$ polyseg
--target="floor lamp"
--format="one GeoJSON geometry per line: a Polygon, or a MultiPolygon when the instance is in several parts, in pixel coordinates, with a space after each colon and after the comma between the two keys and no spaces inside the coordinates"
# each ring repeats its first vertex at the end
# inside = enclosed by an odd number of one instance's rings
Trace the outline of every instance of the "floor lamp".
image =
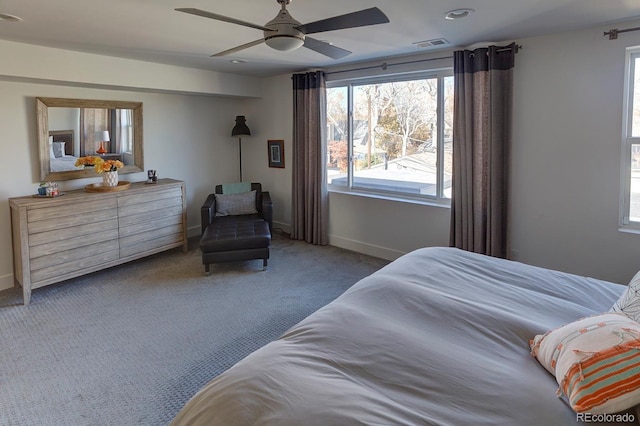
{"type": "Polygon", "coordinates": [[[250,130],[247,126],[245,116],[236,116],[235,120],[236,124],[232,130],[232,136],[238,136],[239,142],[239,161],[240,179],[240,183],[243,180],[242,175],[242,144],[240,136],[247,135],[251,135],[250,130]]]}

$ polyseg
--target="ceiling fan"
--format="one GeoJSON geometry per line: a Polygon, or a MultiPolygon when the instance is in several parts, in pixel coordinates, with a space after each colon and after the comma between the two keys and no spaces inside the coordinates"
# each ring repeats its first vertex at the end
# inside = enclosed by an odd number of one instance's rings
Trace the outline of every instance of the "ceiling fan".
{"type": "Polygon", "coordinates": [[[275,0],[281,5],[281,9],[276,17],[263,26],[194,8],[176,8],[175,10],[181,12],[262,30],[265,37],[212,55],[212,57],[224,56],[263,43],[274,49],[282,51],[288,51],[296,49],[302,46],[334,59],[339,59],[350,54],[351,52],[326,42],[308,37],[308,34],[387,23],[389,19],[380,9],[374,7],[309,23],[302,24],[293,18],[285,8],[292,0],[275,0]]]}

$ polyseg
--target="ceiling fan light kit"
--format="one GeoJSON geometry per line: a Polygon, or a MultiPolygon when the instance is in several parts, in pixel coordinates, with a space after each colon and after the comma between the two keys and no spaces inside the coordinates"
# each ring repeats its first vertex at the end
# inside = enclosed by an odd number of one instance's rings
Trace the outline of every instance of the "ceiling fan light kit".
{"type": "Polygon", "coordinates": [[[256,40],[218,53],[210,56],[222,56],[264,43],[275,50],[284,51],[291,51],[304,46],[309,49],[333,59],[339,59],[350,54],[348,50],[337,47],[330,43],[308,37],[308,34],[387,23],[390,21],[385,14],[376,7],[374,7],[305,24],[301,24],[290,15],[286,7],[292,0],[275,0],[281,5],[281,9],[276,17],[263,26],[194,8],[178,8],[174,10],[181,12],[261,30],[263,31],[263,39],[256,40]]]}
{"type": "Polygon", "coordinates": [[[265,37],[265,43],[270,47],[276,50],[283,51],[289,51],[297,49],[304,45],[304,37],[297,37],[293,35],[277,35],[269,37],[265,37]]]}

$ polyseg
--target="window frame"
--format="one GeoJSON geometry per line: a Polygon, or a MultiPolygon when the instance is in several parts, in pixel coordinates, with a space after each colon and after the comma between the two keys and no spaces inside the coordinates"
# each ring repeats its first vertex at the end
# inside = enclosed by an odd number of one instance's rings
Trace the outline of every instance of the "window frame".
{"type": "Polygon", "coordinates": [[[625,59],[623,114],[622,131],[621,154],[621,186],[619,222],[619,227],[621,231],[640,233],[640,220],[632,221],[630,217],[631,197],[632,159],[632,149],[633,145],[640,145],[640,137],[635,137],[632,135],[633,129],[633,115],[635,83],[634,78],[636,70],[636,60],[640,61],[640,46],[637,47],[627,48],[625,59]]]}
{"type": "MultiPolygon", "coordinates": [[[[445,86],[444,82],[446,77],[453,77],[453,67],[436,69],[377,76],[367,76],[345,79],[328,80],[326,84],[327,89],[342,87],[347,87],[347,114],[348,120],[347,129],[348,135],[347,139],[348,159],[346,185],[334,184],[328,184],[328,191],[333,192],[350,194],[382,199],[412,203],[436,205],[449,207],[452,200],[444,195],[444,170],[445,150],[444,146],[445,134],[443,130],[437,132],[437,142],[436,165],[437,172],[436,185],[436,195],[422,194],[411,194],[403,192],[370,188],[354,185],[354,171],[355,157],[353,151],[353,86],[407,81],[436,78],[438,82],[437,99],[437,115],[436,122],[439,129],[444,129],[445,86]]],[[[328,142],[328,138],[324,138],[325,147],[328,142]]]]}

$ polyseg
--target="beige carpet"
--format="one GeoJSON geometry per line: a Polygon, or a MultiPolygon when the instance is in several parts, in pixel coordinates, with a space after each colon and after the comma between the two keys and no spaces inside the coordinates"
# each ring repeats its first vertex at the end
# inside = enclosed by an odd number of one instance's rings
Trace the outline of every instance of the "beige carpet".
{"type": "Polygon", "coordinates": [[[204,276],[197,243],[186,254],[178,249],[34,291],[30,306],[23,306],[20,292],[16,289],[0,292],[0,425],[166,425],[187,400],[207,382],[259,347],[278,337],[291,326],[331,301],[360,279],[385,265],[386,261],[331,247],[317,247],[275,235],[268,270],[263,272],[261,260],[213,265],[211,276],[204,276]]]}

